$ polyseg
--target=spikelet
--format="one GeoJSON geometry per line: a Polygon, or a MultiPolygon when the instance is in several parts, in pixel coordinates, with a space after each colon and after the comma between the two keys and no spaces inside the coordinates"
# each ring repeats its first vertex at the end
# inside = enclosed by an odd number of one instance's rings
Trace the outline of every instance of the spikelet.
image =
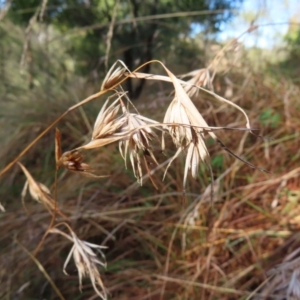
{"type": "MultiPolygon", "coordinates": [[[[19,162],[18,163],[25,175],[27,179],[23,188],[21,196],[22,196],[22,202],[25,208],[24,201],[28,188],[30,194],[32,198],[38,202],[43,204],[50,212],[54,210],[55,209],[54,200],[51,195],[50,190],[43,184],[34,180],[34,179],[27,169],[19,162]]],[[[62,217],[67,218],[65,215],[58,210],[58,215],[59,213],[62,217]]]]}
{"type": "Polygon", "coordinates": [[[122,156],[125,162],[126,167],[127,154],[129,154],[130,161],[134,172],[134,174],[140,184],[142,184],[142,177],[143,175],[141,163],[141,157],[146,153],[151,156],[155,163],[158,164],[153,153],[150,143],[151,139],[157,138],[157,136],[149,125],[150,124],[156,124],[157,122],[153,120],[144,117],[138,114],[130,113],[123,104],[123,115],[122,119],[124,119],[123,125],[121,128],[121,133],[125,133],[126,137],[122,139],[119,143],[119,149],[122,156]]]}
{"type": "Polygon", "coordinates": [[[94,289],[97,294],[101,299],[106,300],[107,298],[107,292],[102,281],[98,268],[98,264],[106,269],[106,264],[104,255],[101,250],[106,247],[90,243],[79,239],[75,233],[72,230],[70,236],[57,228],[53,228],[48,231],[52,233],[57,233],[62,235],[74,243],[64,264],[63,268],[63,272],[67,275],[66,268],[70,260],[72,255],[73,255],[74,262],[78,271],[79,281],[79,289],[82,290],[82,279],[85,277],[89,277],[92,283],[94,289]],[[99,260],[96,253],[92,250],[95,249],[103,257],[103,261],[99,260]]]}

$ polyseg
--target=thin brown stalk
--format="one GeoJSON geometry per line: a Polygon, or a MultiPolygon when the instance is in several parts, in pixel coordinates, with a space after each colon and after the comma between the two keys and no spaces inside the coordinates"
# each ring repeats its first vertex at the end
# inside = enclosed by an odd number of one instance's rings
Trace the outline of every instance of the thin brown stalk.
{"type": "MultiPolygon", "coordinates": [[[[161,19],[166,19],[180,17],[185,17],[205,15],[211,15],[224,13],[225,9],[221,9],[217,10],[206,10],[198,11],[178,12],[162,14],[158,14],[146,16],[137,17],[135,18],[125,19],[115,22],[115,25],[129,24],[132,23],[149,21],[161,19]]],[[[72,29],[67,32],[62,36],[64,37],[59,37],[53,38],[50,42],[58,41],[71,35],[76,34],[90,30],[99,29],[105,28],[110,26],[110,22],[106,23],[96,24],[88,26],[84,26],[80,28],[72,29]]],[[[230,11],[233,12],[236,10],[231,9],[233,10],[226,10],[226,12],[230,11]]]]}
{"type": "Polygon", "coordinates": [[[55,175],[54,192],[54,212],[53,212],[51,220],[49,224],[48,228],[44,234],[41,240],[37,246],[33,253],[35,257],[41,248],[50,230],[54,225],[57,213],[57,189],[58,175],[58,171],[56,168],[55,175]]]}
{"type": "Polygon", "coordinates": [[[115,20],[118,8],[119,2],[119,0],[116,0],[113,11],[112,15],[112,19],[110,23],[107,35],[106,42],[106,48],[105,61],[105,65],[106,71],[108,68],[109,52],[110,52],[112,37],[113,39],[113,31],[115,23],[115,20]]]}
{"type": "Polygon", "coordinates": [[[66,300],[52,279],[43,266],[32,253],[25,248],[17,239],[16,241],[18,244],[22,249],[33,261],[37,266],[38,268],[45,277],[52,287],[56,293],[58,297],[62,300],[66,300]]]}

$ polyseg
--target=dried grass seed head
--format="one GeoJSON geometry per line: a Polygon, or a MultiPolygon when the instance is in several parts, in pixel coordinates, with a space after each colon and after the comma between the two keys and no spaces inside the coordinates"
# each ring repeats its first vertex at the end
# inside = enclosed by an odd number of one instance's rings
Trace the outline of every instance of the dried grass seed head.
{"type": "Polygon", "coordinates": [[[56,228],[53,228],[49,231],[53,233],[58,233],[64,236],[73,242],[73,245],[64,264],[63,269],[64,273],[67,274],[66,269],[72,255],[78,272],[79,280],[79,289],[82,290],[82,278],[89,277],[92,283],[94,289],[97,294],[101,299],[106,300],[107,298],[107,292],[102,281],[98,268],[98,264],[105,269],[106,267],[105,257],[101,249],[106,248],[106,247],[90,243],[79,239],[75,233],[71,230],[71,236],[67,234],[56,228]],[[102,257],[103,261],[99,260],[96,254],[93,249],[95,249],[102,257]]]}
{"type": "Polygon", "coordinates": [[[134,173],[135,176],[141,184],[141,179],[143,175],[142,171],[141,162],[141,155],[144,155],[145,150],[151,156],[153,160],[157,163],[151,147],[150,142],[153,139],[158,137],[149,125],[159,123],[155,121],[138,114],[130,113],[124,105],[122,106],[124,122],[121,128],[121,132],[127,136],[119,142],[119,149],[122,156],[125,162],[126,168],[127,155],[129,152],[129,156],[134,173]]]}
{"type": "Polygon", "coordinates": [[[188,73],[182,76],[182,78],[184,77],[188,77],[192,76],[192,78],[185,82],[187,83],[184,87],[184,89],[190,97],[197,95],[199,91],[198,86],[202,87],[206,87],[211,90],[213,90],[212,78],[211,77],[208,69],[205,68],[197,70],[188,73]]]}
{"type": "Polygon", "coordinates": [[[52,197],[51,196],[50,190],[43,184],[34,180],[34,179],[27,169],[19,162],[18,163],[25,175],[27,179],[25,183],[24,187],[22,191],[22,201],[24,204],[24,199],[27,193],[28,188],[29,192],[32,198],[38,202],[43,204],[49,209],[53,209],[54,205],[54,201],[52,197]]]}
{"type": "Polygon", "coordinates": [[[113,134],[122,126],[122,122],[120,118],[117,118],[117,115],[120,108],[120,103],[119,98],[114,101],[111,105],[107,107],[108,104],[110,100],[110,98],[108,98],[102,107],[99,113],[95,122],[93,131],[92,135],[92,139],[99,139],[104,138],[113,134]]]}
{"type": "Polygon", "coordinates": [[[120,132],[119,128],[120,129],[125,121],[122,115],[118,116],[118,114],[120,107],[120,100],[124,93],[118,94],[118,98],[109,106],[107,107],[109,101],[111,97],[107,99],[100,111],[95,122],[93,131],[92,136],[92,140],[87,144],[76,149],[78,150],[83,149],[88,149],[99,148],[120,140],[124,137],[120,134],[116,135],[117,132],[120,132]]]}
{"type": "Polygon", "coordinates": [[[97,178],[106,177],[108,176],[103,176],[95,175],[94,172],[95,170],[93,169],[87,164],[83,162],[83,156],[80,151],[81,150],[76,149],[74,150],[68,151],[62,154],[61,145],[61,136],[60,132],[56,127],[55,138],[55,149],[56,167],[57,171],[60,167],[63,167],[73,172],[75,172],[91,178],[97,178]]]}
{"type": "Polygon", "coordinates": [[[86,177],[93,178],[98,178],[107,177],[107,175],[96,175],[95,172],[96,170],[91,167],[87,164],[83,162],[84,157],[83,156],[79,149],[75,149],[75,150],[68,151],[62,154],[57,164],[60,167],[64,167],[69,170],[76,173],[80,174],[86,177]]]}
{"type": "Polygon", "coordinates": [[[169,106],[166,112],[163,122],[167,124],[173,124],[167,126],[168,131],[171,136],[174,143],[177,148],[181,147],[185,147],[192,139],[191,127],[189,127],[191,124],[186,110],[179,99],[175,97],[169,106]]]}
{"type": "Polygon", "coordinates": [[[209,156],[209,154],[203,137],[201,133],[197,132],[192,129],[194,132],[194,138],[192,142],[187,146],[187,153],[185,166],[183,186],[185,186],[187,177],[188,170],[191,170],[191,174],[193,178],[197,178],[200,163],[206,161],[209,156]]]}
{"type": "Polygon", "coordinates": [[[87,165],[82,163],[83,159],[83,156],[80,151],[76,150],[72,150],[63,153],[58,161],[58,165],[61,167],[64,167],[72,171],[83,171],[87,169],[88,167],[87,165]]]}
{"type": "Polygon", "coordinates": [[[175,145],[178,150],[168,165],[166,170],[166,172],[173,161],[180,153],[182,151],[187,148],[187,155],[185,168],[184,185],[186,184],[187,172],[191,168],[193,178],[196,176],[200,162],[204,162],[209,160],[209,154],[204,140],[206,131],[211,137],[216,138],[215,134],[208,129],[210,128],[198,110],[195,106],[187,93],[182,86],[179,80],[171,73],[169,75],[175,87],[175,96],[166,113],[164,120],[168,125],[167,127],[175,145]]]}
{"type": "MultiPolygon", "coordinates": [[[[203,132],[207,131],[210,136],[215,139],[216,137],[214,133],[208,130],[210,128],[194,104],[187,93],[182,86],[182,82],[174,76],[175,75],[168,71],[168,75],[169,75],[171,79],[175,89],[175,97],[170,106],[177,104],[177,108],[170,112],[168,108],[165,119],[164,123],[169,117],[172,122],[172,118],[180,118],[179,114],[183,113],[183,118],[185,122],[188,118],[188,122],[182,124],[194,126],[195,130],[200,131],[198,132],[203,132]]],[[[192,134],[189,134],[187,137],[190,142],[192,139],[192,134]]]]}
{"type": "MultiPolygon", "coordinates": [[[[78,270],[80,287],[80,291],[82,288],[82,277],[89,277],[92,283],[94,289],[97,294],[103,299],[107,299],[107,294],[98,269],[98,265],[102,266],[102,267],[106,268],[106,261],[103,262],[98,259],[96,253],[91,249],[93,248],[98,250],[101,254],[104,259],[104,256],[100,249],[103,247],[83,241],[81,241],[72,231],[72,235],[74,243],[73,247],[70,253],[74,252],[73,253],[73,258],[76,266],[78,270]],[[101,291],[97,288],[100,287],[101,291]]],[[[68,263],[67,259],[64,265],[64,272],[68,263]]]]}
{"type": "Polygon", "coordinates": [[[102,84],[101,89],[102,90],[107,90],[114,87],[125,78],[125,74],[127,70],[126,68],[122,67],[117,67],[114,71],[113,69],[114,65],[109,71],[106,76],[102,84]]]}
{"type": "Polygon", "coordinates": [[[109,89],[117,87],[120,83],[126,79],[126,73],[131,73],[130,71],[123,61],[119,60],[117,60],[112,66],[108,72],[104,79],[101,87],[101,91],[104,90],[109,90],[109,89]],[[120,64],[121,66],[116,67],[117,64],[120,64]]]}
{"type": "Polygon", "coordinates": [[[49,189],[43,184],[34,180],[34,179],[27,169],[19,162],[18,163],[25,175],[27,179],[24,186],[21,194],[22,200],[23,205],[25,209],[25,198],[28,188],[30,194],[32,198],[38,202],[43,204],[50,213],[55,210],[56,210],[59,215],[64,218],[67,218],[67,216],[55,207],[54,203],[55,203],[54,199],[52,197],[49,189]]]}

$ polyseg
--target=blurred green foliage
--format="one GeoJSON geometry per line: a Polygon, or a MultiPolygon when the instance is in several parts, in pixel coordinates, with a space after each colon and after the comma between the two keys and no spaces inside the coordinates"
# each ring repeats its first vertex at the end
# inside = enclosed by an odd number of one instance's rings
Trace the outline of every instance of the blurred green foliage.
{"type": "MultiPolygon", "coordinates": [[[[181,1],[165,0],[147,0],[143,1],[133,0],[108,0],[104,1],[92,0],[49,0],[45,9],[38,10],[41,0],[14,0],[7,16],[15,23],[26,27],[36,13],[36,20],[53,25],[65,35],[52,43],[59,43],[64,38],[69,38],[69,46],[67,51],[76,62],[75,69],[80,75],[94,74],[103,68],[103,63],[106,58],[106,44],[109,26],[115,13],[115,23],[111,47],[109,64],[121,58],[130,70],[145,62],[154,59],[162,59],[168,55],[184,37],[189,37],[196,25],[202,26],[203,31],[215,32],[219,30],[222,23],[229,20],[233,15],[233,10],[238,7],[242,0],[216,0],[212,1],[200,0],[185,0],[181,1]],[[158,15],[196,11],[207,11],[211,12],[192,16],[188,14],[183,17],[166,16],[166,18],[157,18],[158,15]],[[149,16],[153,18],[144,19],[149,16]]],[[[129,93],[133,98],[137,98],[143,89],[143,80],[135,87],[129,79],[127,87],[129,93]]],[[[179,61],[182,57],[182,52],[186,55],[185,51],[177,51],[179,61]]],[[[196,49],[193,53],[189,53],[189,59],[196,55],[196,49]]],[[[145,66],[144,71],[149,72],[151,66],[145,66]]]]}
{"type": "Polygon", "coordinates": [[[300,61],[300,26],[292,23],[285,37],[286,47],[286,57],[280,64],[280,66],[285,76],[287,76],[292,79],[294,83],[300,84],[300,67],[299,63],[295,63],[300,61]]]}
{"type": "Polygon", "coordinates": [[[263,126],[269,126],[272,128],[277,128],[281,120],[281,118],[280,114],[276,113],[273,109],[269,108],[264,111],[260,113],[259,120],[262,122],[263,126]]]}

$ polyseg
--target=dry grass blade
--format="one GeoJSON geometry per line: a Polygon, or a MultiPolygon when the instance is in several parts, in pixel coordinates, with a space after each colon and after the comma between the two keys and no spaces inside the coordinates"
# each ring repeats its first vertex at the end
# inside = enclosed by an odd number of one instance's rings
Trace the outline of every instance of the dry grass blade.
{"type": "Polygon", "coordinates": [[[1,203],[0,201],[0,211],[5,212],[5,208],[4,207],[1,203]]]}
{"type": "Polygon", "coordinates": [[[222,292],[224,294],[231,294],[242,295],[247,294],[247,292],[239,291],[239,290],[221,287],[211,285],[203,283],[198,282],[194,282],[186,280],[179,278],[174,278],[166,276],[158,275],[156,277],[167,282],[172,282],[183,285],[192,285],[202,287],[200,288],[210,289],[222,292]]]}
{"type": "Polygon", "coordinates": [[[57,170],[59,168],[59,164],[61,156],[62,156],[61,141],[61,134],[58,128],[56,128],[55,133],[55,154],[56,166],[57,170]]]}
{"type": "Polygon", "coordinates": [[[100,250],[106,247],[90,243],[80,240],[74,232],[69,228],[71,231],[71,236],[67,234],[56,228],[53,228],[48,231],[52,233],[57,233],[62,235],[74,243],[65,262],[63,269],[64,273],[68,275],[65,269],[70,260],[71,256],[73,255],[74,262],[78,271],[79,281],[79,287],[82,291],[82,277],[89,277],[92,283],[94,289],[98,296],[105,300],[107,299],[107,292],[102,281],[97,264],[105,268],[106,268],[106,261],[103,262],[98,259],[96,253],[91,249],[96,249],[105,261],[104,253],[100,250]],[[97,288],[100,287],[101,291],[97,288]]]}
{"type": "Polygon", "coordinates": [[[82,149],[87,150],[91,149],[100,148],[109,144],[111,144],[115,142],[120,141],[125,136],[113,136],[109,137],[100,139],[96,139],[89,142],[88,144],[78,147],[76,150],[80,151],[82,149]]]}
{"type": "Polygon", "coordinates": [[[42,22],[43,22],[44,15],[47,8],[47,6],[48,0],[42,0],[40,11],[39,16],[39,21],[42,22]]]}
{"type": "Polygon", "coordinates": [[[37,266],[41,272],[45,277],[52,287],[53,288],[57,295],[61,300],[65,300],[64,296],[62,295],[60,291],[43,266],[32,253],[31,253],[21,244],[17,241],[17,242],[19,245],[23,250],[33,261],[37,266]]]}
{"type": "Polygon", "coordinates": [[[109,55],[111,47],[111,43],[113,36],[113,31],[115,23],[115,21],[118,9],[119,2],[120,1],[116,0],[113,11],[110,25],[109,26],[109,27],[106,39],[106,44],[105,61],[105,67],[107,71],[108,65],[109,55]]]}
{"type": "Polygon", "coordinates": [[[263,172],[270,173],[269,171],[263,168],[258,167],[244,159],[238,155],[236,154],[232,151],[226,146],[225,145],[220,139],[217,139],[218,144],[228,153],[235,158],[241,161],[250,167],[254,169],[255,169],[259,170],[263,172]]]}

